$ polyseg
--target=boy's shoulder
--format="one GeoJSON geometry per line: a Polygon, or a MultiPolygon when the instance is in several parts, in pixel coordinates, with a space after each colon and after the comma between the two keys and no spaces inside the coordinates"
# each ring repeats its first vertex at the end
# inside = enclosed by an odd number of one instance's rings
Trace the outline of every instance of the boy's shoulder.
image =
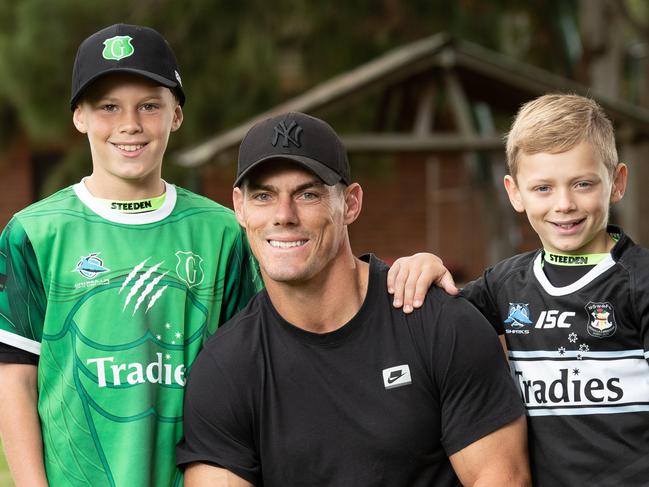
{"type": "Polygon", "coordinates": [[[514,272],[524,272],[528,270],[531,271],[533,262],[540,251],[540,249],[534,250],[518,254],[500,261],[487,270],[487,274],[488,274],[497,279],[506,279],[508,275],[514,272]]]}
{"type": "Polygon", "coordinates": [[[14,216],[19,219],[41,215],[46,215],[54,211],[58,211],[67,206],[71,206],[78,205],[78,200],[71,185],[56,192],[51,195],[29,205],[16,213],[14,216]]]}
{"type": "Polygon", "coordinates": [[[181,209],[192,208],[196,208],[214,211],[225,214],[234,216],[233,210],[223,205],[222,205],[211,199],[188,190],[179,186],[174,185],[176,191],[177,197],[176,205],[181,209]]]}

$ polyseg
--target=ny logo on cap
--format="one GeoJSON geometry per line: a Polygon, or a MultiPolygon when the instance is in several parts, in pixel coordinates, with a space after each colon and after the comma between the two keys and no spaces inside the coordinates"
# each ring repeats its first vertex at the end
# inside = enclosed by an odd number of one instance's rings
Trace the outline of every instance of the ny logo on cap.
{"type": "Polygon", "coordinates": [[[121,59],[131,56],[134,52],[134,48],[131,44],[132,37],[128,36],[116,36],[104,41],[104,48],[102,55],[105,59],[118,61],[121,59]]]}
{"type": "Polygon", "coordinates": [[[276,146],[280,138],[283,137],[282,147],[289,147],[292,142],[297,148],[301,147],[300,139],[303,129],[293,120],[287,128],[285,123],[281,122],[274,127],[274,136],[271,145],[276,146]]]}

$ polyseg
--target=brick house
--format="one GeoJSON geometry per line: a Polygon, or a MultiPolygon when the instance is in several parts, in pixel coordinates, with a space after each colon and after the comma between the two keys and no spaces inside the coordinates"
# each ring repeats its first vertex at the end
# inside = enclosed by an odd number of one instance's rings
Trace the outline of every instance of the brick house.
{"type": "Polygon", "coordinates": [[[302,111],[325,119],[340,133],[349,153],[353,177],[365,190],[363,214],[350,228],[353,249],[359,253],[372,251],[388,261],[421,250],[431,251],[441,255],[460,280],[474,278],[488,265],[512,253],[538,247],[539,243],[526,221],[511,209],[502,185],[505,168],[503,136],[519,106],[534,97],[551,92],[567,92],[591,95],[599,101],[615,124],[621,159],[630,165],[632,178],[625,202],[615,209],[612,217],[638,242],[649,244],[649,223],[639,217],[649,205],[649,195],[640,189],[649,177],[649,166],[642,164],[649,154],[649,146],[641,141],[649,135],[649,111],[622,101],[598,96],[587,87],[473,44],[453,39],[442,33],[394,50],[374,60],[322,83],[304,93],[202,143],[175,155],[174,163],[196,170],[198,190],[215,200],[229,204],[236,167],[237,147],[247,130],[260,119],[286,111],[302,111]]]}

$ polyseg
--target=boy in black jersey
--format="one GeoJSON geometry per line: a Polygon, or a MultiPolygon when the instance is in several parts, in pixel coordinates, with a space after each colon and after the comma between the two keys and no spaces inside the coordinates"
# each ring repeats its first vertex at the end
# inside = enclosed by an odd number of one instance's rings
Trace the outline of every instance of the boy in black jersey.
{"type": "Polygon", "coordinates": [[[638,246],[618,228],[607,224],[610,205],[624,197],[628,168],[618,161],[612,125],[602,110],[593,100],[575,95],[545,95],[521,107],[506,140],[510,174],[503,181],[514,210],[526,213],[544,248],[512,257],[488,269],[482,277],[466,286],[461,293],[476,305],[506,340],[511,368],[527,408],[530,456],[534,485],[543,487],[586,485],[609,486],[647,486],[649,469],[649,250],[638,246]]]}

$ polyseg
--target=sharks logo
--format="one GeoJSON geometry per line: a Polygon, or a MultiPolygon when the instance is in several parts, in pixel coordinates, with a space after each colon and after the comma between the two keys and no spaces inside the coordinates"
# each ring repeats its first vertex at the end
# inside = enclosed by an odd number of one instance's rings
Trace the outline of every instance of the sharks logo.
{"type": "Polygon", "coordinates": [[[99,274],[109,271],[111,269],[104,267],[103,260],[97,256],[101,253],[98,252],[92,253],[87,256],[81,256],[79,261],[74,269],[72,269],[72,272],[77,272],[87,279],[92,279],[99,274]]]}
{"type": "Polygon", "coordinates": [[[530,318],[529,304],[525,303],[509,303],[508,317],[502,323],[510,325],[513,327],[522,327],[525,325],[532,325],[530,318]]]}

